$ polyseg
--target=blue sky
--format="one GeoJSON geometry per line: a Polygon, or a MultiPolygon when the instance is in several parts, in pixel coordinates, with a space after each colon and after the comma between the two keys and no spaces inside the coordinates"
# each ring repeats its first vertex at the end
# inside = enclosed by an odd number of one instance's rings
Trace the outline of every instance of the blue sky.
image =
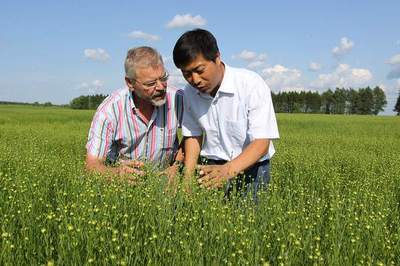
{"type": "Polygon", "coordinates": [[[67,103],[73,98],[83,94],[108,93],[124,85],[123,61],[129,47],[148,45],[157,48],[163,56],[171,76],[170,85],[181,87],[186,84],[172,62],[172,50],[176,40],[184,31],[198,27],[210,30],[217,37],[223,61],[231,66],[251,68],[262,76],[273,91],[306,89],[320,91],[335,87],[356,88],[368,86],[382,86],[386,92],[388,104],[384,114],[391,114],[400,88],[400,1],[227,1],[221,0],[185,1],[17,1],[1,0],[0,8],[0,101],[43,102],[50,101],[57,104],[67,103]]]}

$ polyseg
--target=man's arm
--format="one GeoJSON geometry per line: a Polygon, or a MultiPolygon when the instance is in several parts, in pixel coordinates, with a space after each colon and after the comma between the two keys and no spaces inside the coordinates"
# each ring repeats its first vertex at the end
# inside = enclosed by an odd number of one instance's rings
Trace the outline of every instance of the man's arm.
{"type": "Polygon", "coordinates": [[[188,179],[192,177],[195,169],[196,168],[202,144],[203,137],[201,136],[194,136],[192,137],[185,137],[184,142],[184,146],[185,152],[184,156],[185,174],[185,179],[188,179]]]}
{"type": "Polygon", "coordinates": [[[109,174],[115,176],[123,176],[129,181],[134,181],[135,178],[134,175],[139,176],[143,175],[144,173],[140,168],[144,166],[143,162],[137,161],[135,160],[123,162],[121,164],[114,167],[109,167],[104,164],[104,159],[95,156],[87,153],[86,160],[86,169],[90,172],[95,172],[103,174],[109,174]]]}
{"type": "Polygon", "coordinates": [[[228,167],[233,176],[235,176],[241,172],[245,171],[247,169],[259,161],[263,156],[267,154],[269,147],[270,140],[266,139],[255,139],[244,149],[242,153],[238,155],[235,159],[227,163],[228,167]]]}
{"type": "Polygon", "coordinates": [[[183,138],[178,147],[178,148],[177,152],[175,156],[173,164],[179,164],[184,162],[184,140],[183,138]]]}
{"type": "Polygon", "coordinates": [[[200,166],[200,177],[198,181],[202,186],[207,187],[220,187],[226,182],[230,179],[233,178],[253,165],[260,159],[268,152],[269,144],[270,143],[269,139],[255,139],[233,160],[222,165],[212,165],[200,166]]]}
{"type": "Polygon", "coordinates": [[[180,167],[183,163],[184,159],[184,140],[182,140],[179,145],[178,150],[174,158],[174,160],[172,164],[166,169],[160,174],[162,174],[167,176],[168,180],[167,186],[167,190],[171,190],[175,193],[177,189],[178,181],[178,175],[180,168],[180,167]]]}

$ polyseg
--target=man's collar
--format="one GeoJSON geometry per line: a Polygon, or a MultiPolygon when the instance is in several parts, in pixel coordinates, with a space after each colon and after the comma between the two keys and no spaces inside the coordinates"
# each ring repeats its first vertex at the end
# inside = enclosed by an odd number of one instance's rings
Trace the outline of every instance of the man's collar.
{"type": "Polygon", "coordinates": [[[134,95],[132,90],[130,90],[127,86],[126,88],[128,91],[129,96],[129,100],[131,104],[133,110],[134,110],[138,107],[136,107],[133,99],[134,95]]]}
{"type": "Polygon", "coordinates": [[[224,66],[225,66],[223,79],[219,88],[218,91],[219,92],[231,94],[234,94],[234,88],[235,88],[234,84],[234,80],[232,75],[232,71],[230,67],[226,64],[224,62],[224,66]]]}
{"type": "MultiPolygon", "coordinates": [[[[225,68],[224,69],[224,74],[223,79],[219,88],[218,89],[217,96],[219,92],[220,92],[228,94],[232,94],[236,93],[234,91],[235,86],[234,85],[234,81],[231,68],[226,64],[224,63],[225,68]]],[[[195,88],[188,84],[188,86],[194,90],[200,96],[207,99],[211,99],[214,98],[210,95],[206,93],[203,93],[199,91],[195,88]]]]}

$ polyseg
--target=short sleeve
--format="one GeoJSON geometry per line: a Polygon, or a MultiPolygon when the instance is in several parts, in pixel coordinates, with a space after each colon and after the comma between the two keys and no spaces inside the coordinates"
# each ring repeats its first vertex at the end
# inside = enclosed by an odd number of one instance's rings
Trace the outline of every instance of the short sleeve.
{"type": "Polygon", "coordinates": [[[105,158],[110,150],[112,145],[113,128],[112,123],[108,120],[106,115],[97,111],[92,121],[88,136],[88,140],[86,146],[87,150],[87,154],[95,156],[99,158],[105,158]]]}
{"type": "Polygon", "coordinates": [[[257,75],[257,77],[251,81],[247,106],[248,106],[248,117],[249,121],[248,134],[251,141],[262,138],[273,139],[279,139],[279,133],[275,114],[271,94],[271,90],[261,77],[257,75]]]}
{"type": "Polygon", "coordinates": [[[195,115],[191,109],[192,104],[196,104],[193,97],[193,94],[189,92],[187,88],[186,88],[184,93],[185,93],[183,100],[184,104],[183,118],[182,127],[182,135],[186,137],[201,136],[202,134],[202,129],[198,122],[198,120],[195,116],[195,115]]]}

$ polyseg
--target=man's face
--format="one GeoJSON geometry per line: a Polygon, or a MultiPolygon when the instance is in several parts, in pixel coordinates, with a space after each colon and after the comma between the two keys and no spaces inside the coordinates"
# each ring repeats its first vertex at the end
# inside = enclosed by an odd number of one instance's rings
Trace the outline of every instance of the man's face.
{"type": "Polygon", "coordinates": [[[166,103],[166,98],[167,80],[168,76],[162,64],[155,67],[139,68],[136,71],[136,78],[134,79],[125,78],[128,87],[134,92],[136,96],[150,103],[155,106],[160,106],[166,103]]]}
{"type": "Polygon", "coordinates": [[[187,82],[192,86],[201,92],[206,93],[214,96],[218,88],[222,81],[224,70],[224,68],[219,55],[217,57],[215,61],[210,61],[204,58],[202,54],[199,54],[193,61],[186,66],[181,69],[183,75],[187,82]]]}

